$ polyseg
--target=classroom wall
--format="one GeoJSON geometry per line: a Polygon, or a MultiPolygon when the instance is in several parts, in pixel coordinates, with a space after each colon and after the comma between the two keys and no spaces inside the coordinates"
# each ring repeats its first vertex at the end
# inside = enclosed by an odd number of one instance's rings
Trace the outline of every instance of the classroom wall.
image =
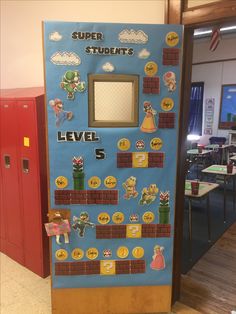
{"type": "MultiPolygon", "coordinates": [[[[210,63],[199,64],[193,65],[192,72],[192,82],[196,82],[203,81],[204,83],[203,117],[203,135],[201,138],[200,143],[205,144],[209,143],[209,136],[204,134],[204,107],[206,98],[215,98],[214,122],[213,125],[213,136],[224,136],[228,139],[228,130],[222,130],[218,129],[218,125],[220,109],[221,91],[221,86],[224,84],[236,84],[236,60],[232,61],[226,61],[210,63]]],[[[193,64],[196,63],[208,61],[232,59],[232,58],[236,59],[235,50],[236,52],[236,34],[232,34],[223,36],[221,41],[215,52],[211,52],[209,49],[209,44],[210,36],[207,39],[195,40],[194,43],[193,64]]]]}
{"type": "Polygon", "coordinates": [[[29,87],[36,86],[43,86],[44,82],[43,75],[42,33],[41,21],[46,20],[92,22],[137,23],[152,24],[163,24],[165,12],[165,0],[151,1],[140,0],[100,1],[79,1],[17,1],[1,0],[1,84],[1,88],[29,87]]]}

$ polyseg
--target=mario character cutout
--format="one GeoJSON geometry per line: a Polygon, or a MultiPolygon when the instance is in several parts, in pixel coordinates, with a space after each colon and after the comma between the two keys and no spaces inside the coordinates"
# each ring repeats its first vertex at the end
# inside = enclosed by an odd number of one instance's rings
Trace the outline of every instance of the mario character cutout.
{"type": "Polygon", "coordinates": [[[49,105],[51,106],[54,111],[56,119],[56,127],[60,127],[66,119],[67,121],[71,120],[73,116],[73,113],[70,111],[64,111],[63,108],[63,103],[60,99],[56,98],[57,99],[51,100],[49,101],[49,105]]]}
{"type": "Polygon", "coordinates": [[[56,236],[56,243],[60,245],[62,244],[60,241],[60,236],[63,235],[64,237],[64,243],[69,243],[69,238],[68,233],[71,231],[70,226],[68,219],[63,219],[63,218],[60,212],[58,211],[59,212],[55,212],[50,222],[44,224],[48,236],[56,236]]]}
{"type": "Polygon", "coordinates": [[[85,212],[81,212],[79,217],[73,216],[74,225],[73,223],[72,228],[76,231],[78,231],[78,235],[81,237],[84,237],[86,227],[90,227],[94,228],[95,226],[95,224],[89,221],[90,219],[88,213],[84,211],[85,212]]]}
{"type": "Polygon", "coordinates": [[[129,200],[131,197],[136,198],[138,196],[138,192],[136,190],[136,177],[131,176],[131,177],[128,178],[122,185],[125,190],[126,194],[125,192],[124,199],[125,199],[129,200]]]}
{"type": "Polygon", "coordinates": [[[141,198],[139,202],[139,205],[148,205],[154,202],[156,198],[157,192],[158,194],[158,189],[156,185],[157,184],[150,184],[148,188],[143,188],[141,198]]]}
{"type": "Polygon", "coordinates": [[[164,83],[167,88],[169,92],[174,92],[176,89],[176,77],[174,72],[168,71],[170,72],[166,72],[163,76],[163,79],[164,83]]]}
{"type": "Polygon", "coordinates": [[[165,259],[163,255],[164,247],[157,245],[154,248],[154,256],[153,254],[152,259],[153,259],[150,265],[151,269],[156,270],[161,270],[165,269],[165,259]]]}
{"type": "Polygon", "coordinates": [[[85,89],[85,84],[84,80],[82,83],[80,80],[80,76],[79,71],[67,71],[64,75],[60,84],[60,87],[66,91],[67,93],[67,97],[69,100],[73,100],[75,92],[83,92],[85,89]]]}
{"type": "Polygon", "coordinates": [[[155,121],[155,116],[157,113],[152,107],[151,102],[147,101],[145,101],[144,104],[144,111],[146,115],[145,115],[144,119],[140,128],[141,131],[147,133],[152,133],[156,131],[157,129],[155,121]]]}

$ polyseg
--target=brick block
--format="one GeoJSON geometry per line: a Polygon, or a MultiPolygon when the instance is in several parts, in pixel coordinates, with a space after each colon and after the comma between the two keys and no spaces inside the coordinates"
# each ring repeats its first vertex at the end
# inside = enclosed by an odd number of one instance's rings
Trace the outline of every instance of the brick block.
{"type": "Polygon", "coordinates": [[[143,238],[155,238],[156,236],[156,224],[143,224],[142,226],[142,230],[141,234],[143,238]]]}
{"type": "Polygon", "coordinates": [[[70,262],[56,262],[55,265],[55,273],[56,277],[58,275],[62,276],[60,275],[70,275],[70,262]]]}
{"type": "Polygon", "coordinates": [[[163,65],[170,65],[175,66],[179,64],[179,58],[180,50],[177,48],[163,48],[163,54],[162,58],[163,62],[163,65]]]}
{"type": "Polygon", "coordinates": [[[148,167],[151,168],[163,168],[164,166],[164,153],[160,152],[149,152],[148,155],[148,167]]]}
{"type": "Polygon", "coordinates": [[[131,274],[145,273],[146,269],[146,267],[145,260],[131,260],[131,264],[130,268],[131,270],[131,274]]]}
{"type": "Polygon", "coordinates": [[[121,261],[117,260],[119,261],[116,261],[116,274],[130,274],[130,262],[129,260],[121,261]]]}
{"type": "Polygon", "coordinates": [[[132,153],[117,153],[117,168],[132,168],[132,153]]]}
{"type": "Polygon", "coordinates": [[[161,112],[160,114],[159,112],[158,127],[159,128],[174,128],[175,126],[175,113],[173,112],[169,112],[165,113],[161,112]]]}
{"type": "Polygon", "coordinates": [[[159,94],[160,92],[160,78],[158,77],[144,77],[143,80],[143,93],[146,94],[159,94]]]}
{"type": "Polygon", "coordinates": [[[70,274],[73,275],[85,275],[86,273],[86,262],[74,262],[70,264],[70,274]]]}
{"type": "Polygon", "coordinates": [[[55,200],[55,205],[70,205],[71,204],[70,200],[55,200]]]}
{"type": "Polygon", "coordinates": [[[100,261],[89,261],[85,262],[86,264],[86,274],[89,275],[100,274],[100,261]]]}
{"type": "Polygon", "coordinates": [[[156,237],[170,237],[171,235],[171,225],[169,224],[157,224],[156,237]]]}
{"type": "Polygon", "coordinates": [[[126,225],[113,225],[111,226],[112,228],[112,238],[126,238],[126,225]]]}
{"type": "Polygon", "coordinates": [[[111,239],[112,237],[112,226],[110,225],[96,225],[96,239],[111,239]]]}

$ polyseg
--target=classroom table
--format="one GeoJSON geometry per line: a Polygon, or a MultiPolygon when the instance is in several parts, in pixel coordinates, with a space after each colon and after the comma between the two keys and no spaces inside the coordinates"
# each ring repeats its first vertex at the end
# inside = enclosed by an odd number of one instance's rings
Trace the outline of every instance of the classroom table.
{"type": "Polygon", "coordinates": [[[236,155],[235,155],[231,157],[230,156],[230,160],[236,163],[236,155]]]}
{"type": "Polygon", "coordinates": [[[236,168],[234,165],[232,173],[227,173],[227,166],[225,165],[211,165],[211,166],[202,170],[202,173],[205,173],[218,175],[223,176],[224,180],[224,223],[226,223],[226,179],[228,178],[232,178],[233,180],[233,206],[235,210],[235,196],[236,192],[235,189],[236,183],[235,185],[236,173],[236,168]]]}
{"type": "Polygon", "coordinates": [[[192,257],[192,200],[201,200],[206,197],[206,210],[207,214],[208,234],[208,240],[210,243],[211,239],[211,233],[210,212],[210,204],[209,193],[215,189],[219,186],[219,184],[207,182],[199,181],[199,193],[196,195],[192,194],[191,187],[191,182],[195,180],[186,180],[185,183],[185,197],[188,198],[189,211],[188,214],[189,234],[189,242],[190,260],[192,257]]]}
{"type": "Polygon", "coordinates": [[[221,164],[223,164],[224,160],[228,163],[229,159],[229,155],[230,149],[231,149],[233,145],[229,144],[225,145],[214,144],[210,144],[205,146],[205,149],[209,150],[213,150],[214,151],[219,150],[220,154],[221,164]]]}
{"type": "Polygon", "coordinates": [[[202,150],[202,152],[198,152],[200,151],[197,149],[189,149],[191,150],[187,150],[187,154],[192,162],[194,162],[193,160],[195,159],[195,163],[197,167],[197,178],[199,178],[199,170],[198,168],[200,159],[201,160],[205,160],[206,158],[207,157],[211,155],[212,153],[212,151],[210,150],[202,150]]]}

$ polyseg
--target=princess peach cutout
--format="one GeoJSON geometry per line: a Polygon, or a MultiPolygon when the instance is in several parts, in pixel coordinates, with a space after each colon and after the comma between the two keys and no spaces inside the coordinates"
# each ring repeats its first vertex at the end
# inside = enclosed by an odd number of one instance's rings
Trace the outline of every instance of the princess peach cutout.
{"type": "Polygon", "coordinates": [[[141,131],[147,133],[152,133],[156,131],[157,129],[155,120],[155,116],[157,113],[152,107],[151,102],[147,101],[145,101],[144,104],[144,111],[146,115],[145,115],[144,119],[140,128],[141,131]]]}
{"type": "Polygon", "coordinates": [[[156,270],[161,270],[165,269],[165,259],[163,255],[164,247],[157,245],[154,248],[154,254],[152,258],[153,259],[150,265],[151,269],[156,270]]]}

